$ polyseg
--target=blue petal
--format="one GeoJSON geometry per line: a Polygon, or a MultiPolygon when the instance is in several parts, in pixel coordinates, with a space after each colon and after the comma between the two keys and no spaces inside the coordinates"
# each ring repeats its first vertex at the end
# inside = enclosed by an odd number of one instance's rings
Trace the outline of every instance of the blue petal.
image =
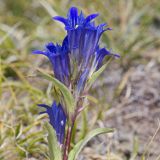
{"type": "Polygon", "coordinates": [[[68,41],[68,36],[66,36],[63,41],[62,43],[62,47],[63,51],[64,52],[68,53],[69,52],[69,48],[68,44],[69,46],[68,41]]]}
{"type": "Polygon", "coordinates": [[[41,112],[38,114],[45,114],[47,112],[45,111],[41,112]]]}
{"type": "Polygon", "coordinates": [[[71,7],[68,13],[68,19],[70,23],[71,26],[74,27],[77,25],[78,15],[78,9],[75,7],[71,7]]]}
{"type": "Polygon", "coordinates": [[[51,42],[47,44],[46,47],[47,50],[52,53],[56,53],[56,46],[51,42]]]}
{"type": "Polygon", "coordinates": [[[104,30],[112,30],[112,28],[107,28],[104,30]]]}
{"type": "Polygon", "coordinates": [[[111,54],[117,58],[118,58],[122,57],[118,54],[111,54]]]}
{"type": "Polygon", "coordinates": [[[111,50],[108,50],[105,48],[100,49],[99,46],[98,46],[96,50],[95,57],[96,55],[96,60],[94,65],[96,66],[96,70],[97,70],[102,66],[102,62],[105,57],[105,56],[110,55],[108,56],[113,56],[119,58],[120,58],[120,55],[112,53],[111,50]]]}
{"type": "Polygon", "coordinates": [[[63,17],[59,16],[55,16],[54,18],[53,16],[53,19],[61,22],[65,25],[67,25],[67,19],[63,17]]]}
{"type": "Polygon", "coordinates": [[[87,16],[85,20],[86,22],[87,23],[91,21],[96,18],[99,14],[92,14],[88,16],[87,16]]]}
{"type": "Polygon", "coordinates": [[[39,107],[43,107],[43,108],[47,109],[51,108],[47,105],[45,104],[38,104],[39,107]]]}
{"type": "Polygon", "coordinates": [[[44,51],[39,50],[35,50],[31,52],[34,54],[41,54],[46,55],[46,52],[44,51]]]}
{"type": "Polygon", "coordinates": [[[79,46],[81,36],[82,32],[83,31],[79,28],[69,31],[68,32],[69,47],[69,48],[72,52],[72,49],[78,48],[79,46]]]}
{"type": "Polygon", "coordinates": [[[112,54],[111,53],[111,52],[104,48],[100,49],[99,49],[96,54],[96,70],[97,70],[102,66],[102,62],[105,56],[112,54]]]}
{"type": "Polygon", "coordinates": [[[82,25],[84,23],[85,19],[85,18],[82,11],[81,12],[78,18],[78,25],[82,25]]]}
{"type": "Polygon", "coordinates": [[[100,37],[99,38],[99,33],[95,30],[85,29],[83,32],[83,34],[81,34],[80,43],[79,41],[80,45],[79,47],[80,49],[80,53],[83,54],[84,62],[84,67],[89,64],[90,57],[94,54],[96,48],[100,37]]]}

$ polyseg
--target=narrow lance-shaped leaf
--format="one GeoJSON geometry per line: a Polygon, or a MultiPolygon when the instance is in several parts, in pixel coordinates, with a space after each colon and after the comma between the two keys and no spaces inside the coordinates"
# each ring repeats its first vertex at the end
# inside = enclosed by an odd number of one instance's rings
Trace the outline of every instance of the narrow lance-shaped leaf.
{"type": "Polygon", "coordinates": [[[73,97],[71,93],[67,87],[62,83],[58,80],[50,75],[43,72],[42,70],[38,69],[38,70],[42,75],[44,78],[48,80],[53,82],[53,83],[61,92],[63,96],[64,100],[66,104],[68,113],[72,113],[74,112],[75,102],[73,97]]]}
{"type": "Polygon", "coordinates": [[[88,134],[85,138],[79,141],[70,152],[69,155],[69,159],[67,160],[76,160],[79,154],[83,148],[88,142],[90,140],[94,137],[100,134],[107,133],[115,131],[114,130],[110,128],[98,128],[96,129],[95,129],[89,133],[88,134]]]}
{"type": "Polygon", "coordinates": [[[106,68],[110,62],[112,58],[110,58],[110,60],[105,64],[97,71],[92,74],[87,83],[87,88],[89,89],[95,81],[102,73],[106,68]]]}
{"type": "Polygon", "coordinates": [[[87,117],[86,110],[83,110],[82,113],[82,126],[80,132],[79,140],[83,139],[85,136],[87,132],[87,127],[88,129],[87,125],[88,125],[87,117]]]}
{"type": "Polygon", "coordinates": [[[50,124],[48,123],[45,124],[45,125],[48,131],[48,138],[47,136],[48,140],[49,152],[50,156],[50,160],[62,160],[62,155],[60,147],[58,143],[56,134],[54,130],[50,124]]]}

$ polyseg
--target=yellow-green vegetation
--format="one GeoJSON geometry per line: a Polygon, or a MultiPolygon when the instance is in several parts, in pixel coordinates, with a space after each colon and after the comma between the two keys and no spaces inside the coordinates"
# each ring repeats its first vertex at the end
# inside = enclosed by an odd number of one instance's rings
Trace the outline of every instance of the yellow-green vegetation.
{"type": "MultiPolygon", "coordinates": [[[[39,67],[43,68],[46,73],[52,73],[52,70],[46,58],[42,56],[35,56],[31,54],[32,49],[42,49],[44,44],[50,41],[57,42],[61,42],[65,34],[62,25],[51,20],[53,16],[60,15],[65,16],[69,7],[74,6],[84,10],[85,14],[96,13],[100,13],[98,20],[100,22],[107,22],[112,31],[107,31],[102,38],[102,43],[109,48],[113,48],[113,52],[121,54],[121,58],[112,64],[108,72],[117,72],[111,67],[120,69],[121,74],[118,78],[118,83],[115,75],[116,82],[112,90],[107,90],[108,86],[103,84],[110,78],[107,73],[103,75],[101,79],[98,79],[92,91],[91,95],[95,95],[95,97],[89,96],[88,98],[90,102],[88,107],[79,119],[83,123],[74,130],[78,132],[81,138],[96,125],[101,126],[102,122],[110,126],[105,117],[111,115],[114,111],[114,103],[121,96],[123,97],[128,95],[129,91],[124,95],[124,91],[133,68],[133,66],[146,65],[151,65],[150,61],[155,63],[159,68],[160,62],[160,4],[159,0],[73,0],[1,0],[0,3],[0,98],[0,160],[20,160],[32,158],[39,160],[45,160],[49,159],[48,155],[47,140],[47,132],[42,122],[47,116],[43,115],[39,115],[39,109],[36,104],[43,103],[52,104],[53,92],[52,83],[39,76],[38,71],[39,67]],[[99,85],[99,91],[96,90],[96,85],[99,85]],[[100,101],[97,100],[96,97],[100,97],[100,101]],[[111,97],[109,100],[105,97],[111,97]]],[[[133,146],[133,151],[129,157],[126,153],[121,152],[117,149],[111,150],[109,141],[106,147],[108,151],[105,156],[92,155],[90,159],[94,159],[96,156],[100,159],[112,160],[127,159],[133,160],[137,159],[137,155],[140,151],[142,154],[138,156],[143,160],[150,156],[150,148],[146,146],[147,150],[139,151],[146,144],[139,144],[134,136],[129,143],[133,146]]],[[[157,93],[159,95],[160,86],[157,86],[157,93]]],[[[152,142],[156,135],[150,133],[149,137],[153,135],[152,142]]],[[[117,148],[121,148],[121,144],[117,142],[117,148]]],[[[89,154],[86,150],[82,155],[89,154]]],[[[118,130],[118,126],[111,125],[118,130]]],[[[73,136],[73,143],[77,138],[73,136]]],[[[160,115],[159,109],[156,113],[160,115]]],[[[160,158],[156,154],[157,160],[160,158]]],[[[156,133],[160,132],[155,129],[156,133]]],[[[150,141],[148,136],[148,141],[150,141]]]]}

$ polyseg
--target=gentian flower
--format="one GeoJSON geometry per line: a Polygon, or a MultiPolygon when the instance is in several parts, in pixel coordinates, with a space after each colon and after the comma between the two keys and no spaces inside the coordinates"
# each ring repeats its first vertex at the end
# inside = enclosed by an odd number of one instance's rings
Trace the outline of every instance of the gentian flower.
{"type": "Polygon", "coordinates": [[[92,14],[90,15],[85,18],[82,12],[78,15],[78,9],[74,7],[72,7],[69,11],[66,18],[58,16],[52,18],[61,22],[65,25],[65,29],[67,30],[68,40],[69,49],[71,53],[77,62],[78,65],[82,63],[83,63],[82,68],[80,68],[80,70],[87,67],[87,66],[91,66],[91,65],[93,58],[95,52],[100,38],[103,32],[107,30],[110,30],[110,28],[103,28],[107,25],[105,23],[97,26],[92,21],[99,15],[97,14],[92,14]]]}
{"type": "Polygon", "coordinates": [[[37,106],[45,108],[47,110],[43,112],[41,112],[41,114],[46,113],[47,113],[49,117],[50,123],[53,127],[55,131],[57,136],[57,139],[61,145],[62,143],[63,145],[65,133],[66,119],[66,114],[64,112],[63,108],[61,104],[56,104],[56,102],[53,102],[53,103],[51,107],[47,105],[43,104],[40,104],[37,106]]]}
{"type": "Polygon", "coordinates": [[[97,70],[102,66],[102,62],[105,56],[109,55],[113,55],[110,51],[104,48],[99,48],[99,41],[102,34],[103,33],[108,30],[111,30],[111,28],[106,28],[107,24],[105,23],[96,26],[93,21],[98,15],[99,14],[92,14],[88,16],[85,18],[82,12],[78,15],[78,10],[76,7],[72,7],[69,11],[66,18],[59,16],[53,17],[53,19],[62,22],[65,26],[65,30],[67,31],[68,45],[69,51],[71,55],[71,61],[74,61],[74,65],[71,66],[71,74],[75,73],[74,69],[75,70],[77,71],[76,79],[77,83],[77,91],[80,92],[84,87],[89,74],[89,72],[91,68],[93,69],[94,67],[94,71],[91,71],[92,73],[97,70]],[[75,64],[76,62],[76,66],[75,68],[75,64]]]}
{"type": "Polygon", "coordinates": [[[36,50],[31,53],[38,54],[42,54],[48,57],[53,67],[54,74],[57,79],[63,83],[67,85],[69,85],[70,71],[70,64],[69,57],[68,52],[69,54],[68,45],[68,40],[69,39],[65,38],[62,44],[62,46],[58,44],[55,45],[51,42],[46,45],[44,51],[36,50]]]}

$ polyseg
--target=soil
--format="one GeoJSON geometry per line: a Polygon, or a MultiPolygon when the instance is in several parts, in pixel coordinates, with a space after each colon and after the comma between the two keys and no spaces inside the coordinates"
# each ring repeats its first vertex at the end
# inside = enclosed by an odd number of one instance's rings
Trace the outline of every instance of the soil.
{"type": "MultiPolygon", "coordinates": [[[[96,121],[97,127],[111,127],[117,129],[111,134],[105,135],[101,135],[95,138],[87,145],[79,159],[94,160],[104,160],[108,159],[112,160],[129,159],[141,159],[142,155],[145,155],[145,159],[152,160],[160,160],[160,97],[160,64],[155,60],[151,59],[148,63],[144,64],[134,65],[127,70],[127,72],[122,71],[121,67],[114,64],[111,65],[104,74],[102,79],[95,84],[93,88],[93,92],[96,91],[95,98],[107,97],[103,100],[103,104],[107,101],[108,104],[111,104],[111,108],[107,112],[103,112],[103,120],[99,119],[96,121]]],[[[104,107],[105,111],[105,105],[101,105],[104,107]]]]}

